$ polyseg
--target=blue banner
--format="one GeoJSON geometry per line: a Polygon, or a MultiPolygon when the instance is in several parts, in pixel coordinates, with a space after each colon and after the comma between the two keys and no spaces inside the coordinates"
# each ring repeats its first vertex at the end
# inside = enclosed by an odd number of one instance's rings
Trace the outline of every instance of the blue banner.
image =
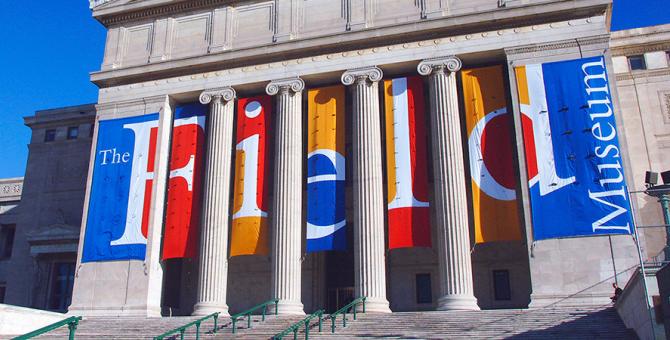
{"type": "Polygon", "coordinates": [[[158,113],[147,115],[118,119],[100,121],[96,148],[83,249],[82,262],[125,260],[130,259],[145,260],[147,233],[153,179],[158,120],[158,113]]]}
{"type": "Polygon", "coordinates": [[[517,67],[516,71],[521,108],[529,182],[534,240],[553,238],[613,234],[629,234],[631,230],[631,216],[620,148],[618,143],[615,119],[604,57],[582,59],[517,67]]]}

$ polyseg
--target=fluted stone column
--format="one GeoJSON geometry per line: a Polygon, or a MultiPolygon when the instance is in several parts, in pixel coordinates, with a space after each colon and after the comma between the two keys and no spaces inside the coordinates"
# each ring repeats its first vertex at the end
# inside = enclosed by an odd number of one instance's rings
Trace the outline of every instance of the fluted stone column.
{"type": "Polygon", "coordinates": [[[366,312],[390,312],[389,303],[386,297],[385,248],[384,209],[382,167],[381,131],[378,84],[384,74],[376,66],[345,71],[341,79],[343,84],[352,85],[353,109],[353,181],[355,283],[355,293],[357,297],[366,296],[366,312]]]}
{"type": "Polygon", "coordinates": [[[229,196],[231,179],[231,158],[233,138],[234,99],[236,95],[234,88],[227,87],[203,92],[199,97],[201,104],[210,104],[210,110],[207,122],[207,137],[206,162],[204,176],[200,247],[197,303],[194,307],[193,315],[206,315],[219,311],[224,316],[228,315],[228,307],[226,301],[228,265],[227,259],[228,245],[229,196]]]}
{"type": "Polygon", "coordinates": [[[456,82],[456,73],[461,67],[461,60],[452,56],[424,60],[418,66],[418,73],[429,77],[430,113],[432,136],[432,149],[434,173],[434,181],[435,211],[437,223],[437,251],[439,267],[439,280],[440,295],[437,310],[479,310],[473,293],[472,266],[471,262],[466,183],[456,82]]]}
{"type": "Polygon", "coordinates": [[[277,314],[304,314],[301,298],[301,269],[302,193],[302,115],[301,108],[304,83],[300,78],[290,78],[270,82],[265,89],[269,95],[277,95],[276,123],[275,134],[274,194],[272,223],[273,229],[272,243],[273,247],[272,264],[272,282],[273,298],[279,299],[277,314]]]}

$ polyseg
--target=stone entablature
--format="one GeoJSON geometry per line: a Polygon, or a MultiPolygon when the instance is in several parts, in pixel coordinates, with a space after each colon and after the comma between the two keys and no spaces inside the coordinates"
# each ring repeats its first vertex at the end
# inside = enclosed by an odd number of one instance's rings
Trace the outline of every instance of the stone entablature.
{"type": "Polygon", "coordinates": [[[100,72],[94,74],[92,80],[102,86],[131,82],[128,72],[117,71],[128,69],[134,74],[159,78],[158,73],[168,71],[172,74],[189,74],[194,66],[204,69],[218,69],[314,55],[325,50],[339,52],[367,46],[382,46],[390,41],[407,42],[438,36],[448,36],[457,33],[474,33],[486,30],[544,23],[566,19],[565,11],[571,11],[571,18],[592,16],[604,12],[609,0],[551,1],[508,1],[503,3],[495,0],[458,1],[412,0],[383,1],[379,0],[312,0],[308,1],[282,0],[255,2],[210,1],[172,1],[150,7],[142,1],[128,2],[114,1],[98,6],[94,11],[96,18],[109,27],[103,63],[100,72]],[[142,5],[146,8],[125,12],[123,7],[132,5],[138,7],[142,5]],[[118,16],[109,15],[117,7],[118,16]]]}
{"type": "Polygon", "coordinates": [[[20,201],[23,187],[23,178],[10,178],[8,179],[0,179],[0,202],[15,201],[20,201]]]}
{"type": "MultiPolygon", "coordinates": [[[[124,69],[115,72],[122,72],[124,77],[134,78],[141,75],[144,79],[135,83],[100,88],[99,109],[103,114],[114,109],[104,104],[147,99],[158,96],[205,90],[220,84],[232,86],[243,85],[247,88],[253,86],[254,90],[262,91],[267,81],[292,75],[341,72],[349,68],[366,65],[371,57],[379,65],[412,62],[417,55],[432,56],[455,54],[464,55],[489,51],[492,46],[501,49],[516,48],[515,53],[553,51],[561,49],[569,49],[577,51],[579,47],[602,43],[606,25],[604,16],[593,17],[486,31],[475,34],[454,35],[431,39],[358,49],[335,53],[321,53],[310,57],[285,59],[277,62],[251,64],[247,66],[224,68],[214,71],[178,76],[173,76],[147,81],[144,68],[124,69]],[[602,32],[597,39],[593,38],[594,32],[602,32]],[[546,42],[552,38],[557,39],[550,43],[546,42]],[[564,40],[569,35],[571,40],[564,40]]],[[[92,74],[92,80],[106,85],[109,80],[104,79],[101,74],[92,74]]],[[[193,70],[189,60],[184,60],[184,64],[189,70],[193,70]]],[[[415,65],[405,70],[413,73],[415,65]]],[[[336,74],[331,81],[337,81],[336,74]]]]}

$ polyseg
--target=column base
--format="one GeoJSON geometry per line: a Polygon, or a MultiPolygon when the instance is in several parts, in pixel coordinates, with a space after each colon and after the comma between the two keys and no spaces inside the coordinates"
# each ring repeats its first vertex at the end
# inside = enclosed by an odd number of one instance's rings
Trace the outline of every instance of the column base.
{"type": "Polygon", "coordinates": [[[447,295],[438,299],[438,303],[437,310],[443,311],[452,310],[481,310],[477,304],[477,300],[474,296],[468,295],[447,295]]]}
{"type": "MultiPolygon", "coordinates": [[[[379,298],[367,297],[365,303],[365,313],[391,313],[388,300],[384,298],[379,298]]],[[[362,312],[363,310],[363,305],[359,304],[357,307],[357,311],[362,312]]]]}
{"type": "Polygon", "coordinates": [[[217,312],[221,313],[218,315],[225,317],[229,316],[228,308],[227,304],[223,303],[223,304],[219,303],[209,302],[199,302],[194,306],[194,310],[192,314],[194,316],[205,316],[217,312]]]}
{"type": "MultiPolygon", "coordinates": [[[[279,300],[277,306],[277,315],[305,315],[304,308],[303,304],[299,301],[285,300],[279,300]]],[[[273,314],[275,311],[275,305],[273,304],[268,306],[268,314],[273,314]]]]}

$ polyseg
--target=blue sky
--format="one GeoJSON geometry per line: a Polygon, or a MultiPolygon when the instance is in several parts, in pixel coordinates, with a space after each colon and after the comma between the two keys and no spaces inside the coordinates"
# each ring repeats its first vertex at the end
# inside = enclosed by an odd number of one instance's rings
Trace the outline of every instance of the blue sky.
{"type": "Polygon", "coordinates": [[[91,17],[88,1],[82,0],[48,1],[20,0],[22,1],[3,1],[0,13],[0,65],[2,65],[0,83],[0,178],[24,176],[30,136],[30,129],[23,125],[23,117],[33,115],[36,110],[96,102],[97,98],[97,87],[89,81],[89,72],[99,69],[104,48],[105,28],[91,17]]]}
{"type": "MultiPolygon", "coordinates": [[[[0,63],[3,67],[0,80],[0,102],[2,106],[0,113],[0,178],[23,176],[27,158],[30,130],[23,125],[23,117],[33,115],[36,110],[95,102],[97,98],[97,87],[89,82],[89,72],[98,70],[102,59],[106,30],[92,18],[87,0],[44,1],[24,0],[20,1],[5,1],[0,14],[0,63]]],[[[669,0],[615,0],[612,30],[653,25],[670,22],[669,0]]]]}

